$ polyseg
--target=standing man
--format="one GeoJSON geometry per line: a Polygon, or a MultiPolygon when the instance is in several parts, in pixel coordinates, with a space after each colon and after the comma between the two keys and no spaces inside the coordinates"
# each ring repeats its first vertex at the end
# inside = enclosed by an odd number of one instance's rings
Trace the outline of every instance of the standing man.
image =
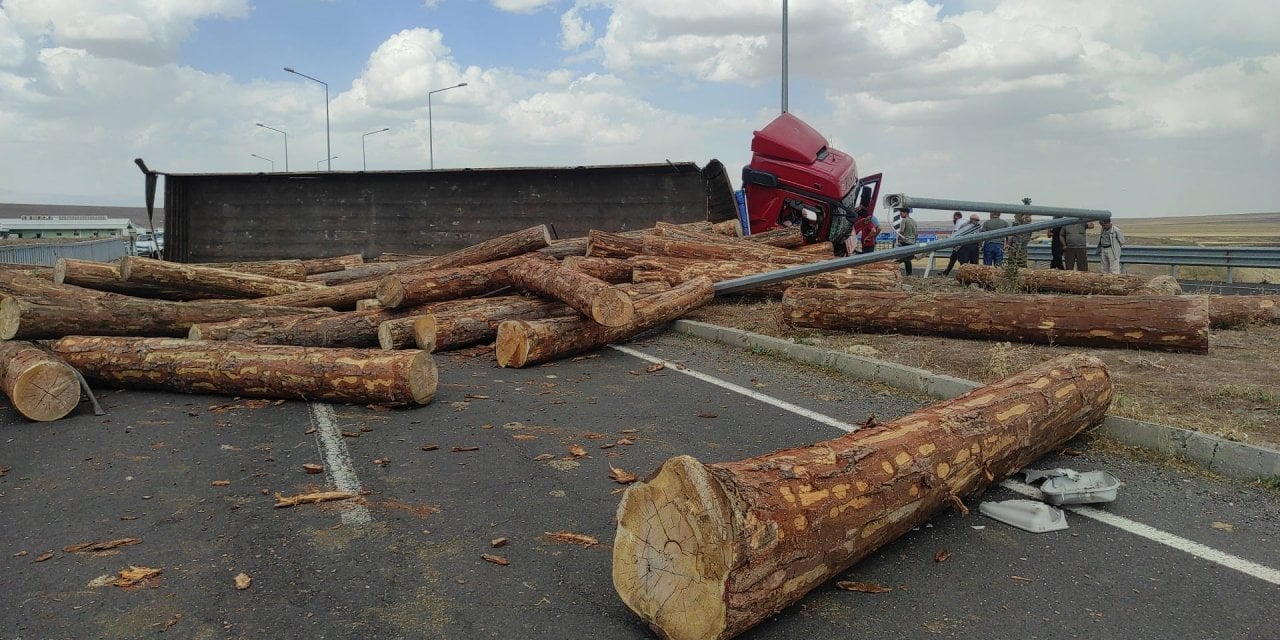
{"type": "Polygon", "coordinates": [[[1093,229],[1093,223],[1082,220],[1078,222],[1061,228],[1061,235],[1064,247],[1063,253],[1065,270],[1089,271],[1086,233],[1088,229],[1093,229]]]}
{"type": "MultiPolygon", "coordinates": [[[[917,242],[918,236],[918,227],[916,221],[910,217],[911,212],[911,208],[903,208],[896,211],[899,218],[900,225],[897,231],[897,235],[896,246],[908,246],[913,245],[917,242]]],[[[906,275],[912,275],[913,269],[913,257],[910,256],[903,259],[906,275]]]]}
{"type": "Polygon", "coordinates": [[[1064,260],[1064,246],[1061,233],[1062,228],[1054,228],[1047,231],[1049,236],[1051,245],[1051,257],[1050,268],[1061,270],[1065,269],[1064,260]]]}
{"type": "Polygon", "coordinates": [[[1109,218],[1101,221],[1101,232],[1098,244],[1099,251],[1101,258],[1101,269],[1103,273],[1112,274],[1121,274],[1120,256],[1125,239],[1120,229],[1114,226],[1109,218]]]}
{"type": "MultiPolygon", "coordinates": [[[[984,265],[991,266],[1001,266],[1004,259],[1004,239],[988,240],[984,242],[982,252],[984,265]]],[[[981,228],[982,232],[996,231],[1010,226],[1009,220],[1001,220],[999,212],[991,212],[987,221],[983,223],[981,228]]]]}
{"type": "MultiPolygon", "coordinates": [[[[942,271],[941,275],[948,276],[963,254],[962,247],[952,248],[947,267],[942,271]]],[[[962,229],[966,229],[970,226],[960,211],[953,212],[953,236],[960,232],[962,229]]]]}
{"type": "Polygon", "coordinates": [[[876,246],[876,239],[881,230],[878,219],[866,209],[859,210],[859,216],[854,223],[854,234],[861,242],[860,253],[870,253],[874,251],[876,246]]]}

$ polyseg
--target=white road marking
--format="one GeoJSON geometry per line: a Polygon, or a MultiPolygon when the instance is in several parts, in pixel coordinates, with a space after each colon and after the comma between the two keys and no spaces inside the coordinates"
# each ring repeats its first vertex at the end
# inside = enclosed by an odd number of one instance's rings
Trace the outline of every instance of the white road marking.
{"type": "MultiPolygon", "coordinates": [[[[1080,505],[1062,505],[1064,510],[1104,523],[1133,534],[1274,584],[1280,585],[1280,570],[1265,566],[1149,526],[1096,508],[1080,505]]],[[[1039,489],[1015,480],[1007,479],[999,484],[1003,487],[1026,496],[1039,500],[1043,500],[1043,494],[1039,489]]]]}
{"type": "Polygon", "coordinates": [[[794,404],[772,397],[718,378],[690,369],[683,365],[665,360],[624,346],[609,345],[614,349],[652,363],[661,363],[668,369],[734,392],[847,432],[857,431],[859,427],[794,404]]]}
{"type": "MultiPolygon", "coordinates": [[[[325,462],[325,469],[336,490],[358,493],[363,489],[355,470],[332,408],[329,404],[319,403],[308,403],[313,426],[317,429],[317,442],[319,450],[325,462]]],[[[368,524],[371,520],[370,513],[366,505],[352,500],[343,501],[342,522],[349,526],[368,524]]]]}
{"type": "MultiPolygon", "coordinates": [[[[1270,583],[1280,585],[1280,570],[1259,564],[1129,519],[1090,507],[1079,505],[1070,505],[1063,508],[1078,514],[1217,564],[1246,574],[1270,583]]],[[[754,391],[740,386],[630,348],[617,345],[609,345],[614,349],[653,363],[661,363],[668,368],[720,387],[749,397],[848,432],[857,431],[858,427],[805,408],[754,391]]],[[[1042,499],[1042,494],[1038,489],[1014,480],[1005,480],[1000,485],[1015,492],[1037,499],[1042,499]]]]}

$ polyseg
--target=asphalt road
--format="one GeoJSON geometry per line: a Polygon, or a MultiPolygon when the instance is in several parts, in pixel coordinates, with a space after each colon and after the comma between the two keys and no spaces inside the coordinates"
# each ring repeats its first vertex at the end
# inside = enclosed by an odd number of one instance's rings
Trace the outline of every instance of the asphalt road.
{"type": "MultiPolygon", "coordinates": [[[[674,454],[690,454],[704,461],[730,460],[839,436],[840,425],[907,415],[925,400],[850,382],[834,374],[668,333],[629,346],[638,352],[679,362],[703,379],[612,349],[528,370],[497,369],[490,354],[440,354],[440,393],[426,408],[393,410],[132,391],[100,391],[109,415],[96,418],[85,406],[56,424],[29,424],[6,406],[0,416],[0,572],[0,637],[9,638],[323,638],[654,638],[617,598],[610,579],[613,518],[621,486],[610,479],[610,466],[643,476],[674,454]],[[336,487],[366,491],[362,502],[275,508],[273,497],[336,487]],[[93,580],[133,565],[162,569],[159,576],[135,588],[89,586],[93,580]],[[138,537],[143,542],[98,553],[63,552],[67,544],[138,537]],[[561,530],[596,537],[601,544],[587,548],[555,541],[544,534],[561,530]],[[253,577],[249,589],[236,590],[233,579],[241,571],[253,577]],[[302,463],[326,464],[325,474],[306,475],[302,463]],[[484,561],[481,554],[501,555],[509,566],[484,561]],[[569,460],[574,445],[589,455],[569,460]]],[[[827,584],[741,638],[843,637],[962,638],[1277,638],[1274,608],[1280,597],[1280,494],[1098,451],[1078,441],[1083,454],[1036,465],[1109,470],[1126,482],[1117,501],[1098,510],[1121,518],[1117,525],[1069,512],[1069,530],[1035,536],[978,515],[946,512],[847,571],[840,579],[879,583],[893,590],[877,594],[846,592],[827,584]]],[[[981,499],[1022,497],[998,486],[981,499]]]]}

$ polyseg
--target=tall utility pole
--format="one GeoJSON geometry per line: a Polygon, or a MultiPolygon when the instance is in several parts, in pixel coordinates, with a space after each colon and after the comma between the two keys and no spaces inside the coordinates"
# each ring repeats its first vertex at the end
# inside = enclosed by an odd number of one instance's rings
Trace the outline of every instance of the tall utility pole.
{"type": "Polygon", "coordinates": [[[428,98],[429,143],[430,168],[434,170],[433,139],[433,129],[432,106],[431,98],[433,94],[448,90],[467,86],[467,82],[463,82],[456,85],[439,89],[429,91],[427,94],[428,98]]]}
{"type": "Polygon", "coordinates": [[[784,113],[788,112],[788,0],[783,0],[782,5],[782,68],[781,76],[782,80],[781,85],[781,112],[784,113]]]}
{"type": "MultiPolygon", "coordinates": [[[[283,67],[284,71],[306,78],[319,83],[324,86],[325,94],[326,130],[326,154],[330,160],[333,158],[330,145],[330,128],[329,105],[329,88],[327,83],[318,79],[296,71],[288,67],[283,67]]],[[[332,171],[331,161],[327,168],[328,171],[332,171]]]]}

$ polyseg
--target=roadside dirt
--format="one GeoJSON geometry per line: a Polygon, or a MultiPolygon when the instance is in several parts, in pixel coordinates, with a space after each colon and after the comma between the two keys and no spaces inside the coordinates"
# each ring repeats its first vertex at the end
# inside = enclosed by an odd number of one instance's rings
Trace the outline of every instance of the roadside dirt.
{"type": "MultiPolygon", "coordinates": [[[[1108,364],[1118,389],[1110,414],[1201,431],[1226,438],[1272,448],[1280,448],[1280,339],[1280,326],[1253,326],[1239,330],[1212,331],[1208,355],[1054,346],[912,335],[839,332],[789,327],[781,321],[779,300],[727,298],[689,314],[686,318],[732,327],[829,349],[862,355],[982,382],[995,380],[1054,357],[1073,352],[1090,353],[1108,364]]],[[[906,283],[918,290],[960,291],[964,288],[950,280],[907,278],[906,283]]]]}

